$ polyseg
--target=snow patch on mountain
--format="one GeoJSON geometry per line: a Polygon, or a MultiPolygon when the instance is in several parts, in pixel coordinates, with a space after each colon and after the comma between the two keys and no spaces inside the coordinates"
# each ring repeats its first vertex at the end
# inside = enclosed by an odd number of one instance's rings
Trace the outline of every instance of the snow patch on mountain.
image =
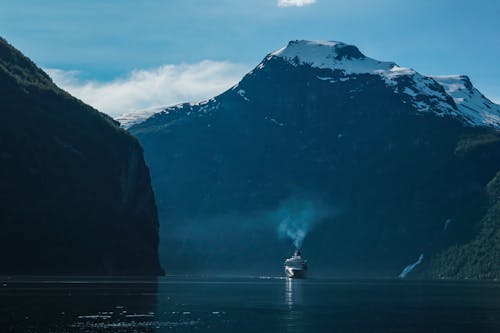
{"type": "Polygon", "coordinates": [[[137,124],[141,123],[153,115],[162,111],[166,109],[166,107],[156,107],[140,110],[134,111],[123,114],[114,119],[119,122],[121,127],[127,129],[137,124]]]}
{"type": "Polygon", "coordinates": [[[411,103],[418,111],[425,112],[437,111],[440,116],[449,115],[456,116],[456,111],[448,95],[439,84],[431,78],[422,75],[412,69],[408,68],[400,67],[396,65],[388,71],[384,70],[375,71],[375,73],[380,75],[388,86],[396,87],[393,89],[397,93],[401,92],[409,97],[411,103]],[[402,85],[404,87],[402,91],[399,90],[402,85]]]}
{"type": "Polygon", "coordinates": [[[285,126],[285,124],[279,121],[274,118],[267,116],[263,119],[265,119],[276,125],[280,127],[285,126]]]}
{"type": "Polygon", "coordinates": [[[271,57],[281,57],[295,65],[310,65],[311,67],[335,70],[341,70],[348,74],[372,73],[377,70],[389,70],[396,65],[391,62],[384,62],[375,60],[365,56],[354,46],[339,42],[330,41],[326,42],[300,40],[302,41],[292,41],[286,46],[270,54],[271,57]]]}
{"type": "MultiPolygon", "coordinates": [[[[268,56],[267,60],[273,57],[281,57],[295,66],[306,65],[316,68],[340,71],[347,76],[353,76],[361,74],[378,75],[388,86],[393,87],[395,92],[407,94],[412,104],[417,110],[425,112],[437,107],[442,109],[440,113],[453,114],[454,110],[453,105],[449,105],[449,97],[433,79],[419,74],[413,69],[399,66],[393,62],[380,61],[367,57],[361,53],[357,47],[340,42],[330,41],[325,42],[315,41],[305,41],[291,41],[287,46],[272,53],[268,56]],[[411,81],[411,85],[406,87],[402,91],[399,87],[407,77],[411,81]]],[[[321,80],[332,79],[325,77],[317,77],[321,80]]],[[[344,76],[342,81],[347,80],[344,76]]],[[[337,81],[331,80],[332,84],[337,81]]]]}
{"type": "MultiPolygon", "coordinates": [[[[405,103],[409,103],[420,112],[433,112],[439,116],[451,116],[459,118],[465,124],[471,126],[484,126],[500,128],[500,107],[489,100],[476,89],[472,85],[467,77],[461,76],[430,77],[422,75],[410,68],[399,66],[392,62],[379,61],[368,57],[361,53],[357,47],[340,42],[332,41],[315,41],[297,40],[291,42],[286,46],[268,55],[259,68],[263,68],[265,62],[275,57],[280,57],[294,66],[308,65],[315,68],[332,70],[334,73],[341,72],[340,81],[344,81],[350,77],[355,77],[360,74],[378,75],[394,92],[407,95],[405,103]]],[[[328,80],[332,83],[339,82],[332,77],[318,76],[317,78],[324,81],[328,80]]]]}
{"type": "Polygon", "coordinates": [[[446,92],[453,98],[458,110],[463,117],[466,118],[467,122],[474,126],[484,126],[500,128],[500,106],[494,103],[478,91],[472,84],[469,78],[463,75],[451,75],[449,76],[434,76],[433,79],[443,86],[446,92]]]}
{"type": "Polygon", "coordinates": [[[196,103],[183,103],[166,107],[159,107],[141,110],[124,114],[114,119],[119,122],[121,127],[128,130],[132,126],[140,124],[157,115],[162,115],[166,116],[175,114],[178,115],[178,112],[184,112],[185,116],[206,114],[217,109],[218,105],[213,97],[212,99],[196,103]]]}
{"type": "Polygon", "coordinates": [[[250,101],[250,99],[246,97],[246,91],[242,89],[239,89],[237,92],[237,94],[241,96],[245,101],[250,101]]]}

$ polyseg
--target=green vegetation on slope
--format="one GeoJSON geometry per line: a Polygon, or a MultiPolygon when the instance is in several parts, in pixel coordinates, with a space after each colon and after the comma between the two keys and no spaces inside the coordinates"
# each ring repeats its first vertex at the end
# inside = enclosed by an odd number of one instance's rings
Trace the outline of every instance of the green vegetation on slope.
{"type": "Polygon", "coordinates": [[[142,149],[136,139],[120,128],[115,121],[58,88],[47,75],[32,62],[4,40],[0,39],[0,195],[0,274],[157,274],[161,272],[158,259],[158,223],[154,197],[150,184],[149,172],[143,160],[142,149]]]}
{"type": "Polygon", "coordinates": [[[433,278],[456,279],[491,279],[500,280],[500,170],[495,177],[487,184],[487,191],[491,201],[491,205],[480,223],[480,229],[476,236],[469,242],[459,245],[454,245],[444,251],[433,258],[427,271],[428,277],[433,278]]]}

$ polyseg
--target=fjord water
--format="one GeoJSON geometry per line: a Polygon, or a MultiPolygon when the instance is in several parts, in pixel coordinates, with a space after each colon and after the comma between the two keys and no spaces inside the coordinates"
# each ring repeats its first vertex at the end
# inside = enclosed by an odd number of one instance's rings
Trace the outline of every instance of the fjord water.
{"type": "Polygon", "coordinates": [[[169,277],[151,280],[147,279],[54,278],[2,278],[0,286],[0,327],[2,332],[455,332],[500,332],[500,283],[396,281],[392,280],[364,281],[326,280],[292,280],[281,278],[198,278],[169,277]]]}

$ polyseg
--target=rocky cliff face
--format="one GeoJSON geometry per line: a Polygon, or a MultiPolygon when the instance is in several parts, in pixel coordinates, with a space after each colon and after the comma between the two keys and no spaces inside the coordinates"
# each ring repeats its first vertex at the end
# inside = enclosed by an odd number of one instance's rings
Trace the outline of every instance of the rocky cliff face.
{"type": "Polygon", "coordinates": [[[119,128],[114,120],[86,105],[55,86],[46,74],[4,40],[0,39],[0,169],[0,274],[135,274],[156,275],[162,272],[158,258],[158,225],[157,212],[148,169],[144,163],[142,150],[136,139],[119,128]]]}
{"type": "Polygon", "coordinates": [[[158,199],[160,216],[168,220],[163,251],[169,255],[164,258],[171,269],[178,272],[211,271],[243,272],[253,274],[281,274],[281,260],[291,252],[291,243],[278,236],[307,232],[302,249],[311,262],[311,275],[397,277],[406,266],[423,257],[413,275],[429,266],[430,259],[452,246],[468,243],[474,238],[489,204],[486,186],[500,168],[499,134],[500,108],[474,89],[469,79],[463,76],[433,78],[424,76],[411,69],[365,57],[355,46],[334,42],[292,41],[284,48],[270,54],[236,86],[211,100],[195,104],[183,104],[165,109],[146,119],[137,119],[127,124],[143,145],[158,199]],[[298,221],[294,230],[284,230],[289,222],[298,221]],[[305,223],[311,216],[321,216],[310,225],[305,223]],[[329,208],[329,214],[322,214],[325,206],[329,208]]]}

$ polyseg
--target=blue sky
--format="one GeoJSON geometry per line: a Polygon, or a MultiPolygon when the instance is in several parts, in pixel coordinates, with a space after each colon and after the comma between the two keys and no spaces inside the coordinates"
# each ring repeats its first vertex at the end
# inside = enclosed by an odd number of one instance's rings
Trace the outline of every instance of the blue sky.
{"type": "MultiPolygon", "coordinates": [[[[278,0],[156,0],[130,1],[93,0],[79,1],[32,0],[14,1],[0,0],[0,29],[2,36],[44,68],[51,69],[56,82],[83,99],[98,107],[106,109],[111,102],[90,101],[88,96],[107,95],[113,90],[135,91],[138,86],[126,85],[138,77],[144,82],[156,79],[155,85],[160,87],[152,99],[144,94],[129,106],[126,102],[119,108],[131,109],[177,102],[187,99],[207,98],[225,88],[258,63],[268,53],[284,45],[291,39],[336,40],[357,45],[365,55],[381,60],[391,60],[427,75],[456,74],[467,74],[485,95],[498,102],[500,97],[500,1],[426,0],[306,0],[314,3],[302,6],[278,6],[278,0]],[[196,94],[189,91],[197,80],[204,80],[205,89],[198,84],[196,94]],[[182,84],[177,84],[180,75],[184,80],[182,84]]],[[[118,110],[102,110],[115,115],[118,110]]],[[[291,3],[299,0],[285,0],[291,3]]]]}

